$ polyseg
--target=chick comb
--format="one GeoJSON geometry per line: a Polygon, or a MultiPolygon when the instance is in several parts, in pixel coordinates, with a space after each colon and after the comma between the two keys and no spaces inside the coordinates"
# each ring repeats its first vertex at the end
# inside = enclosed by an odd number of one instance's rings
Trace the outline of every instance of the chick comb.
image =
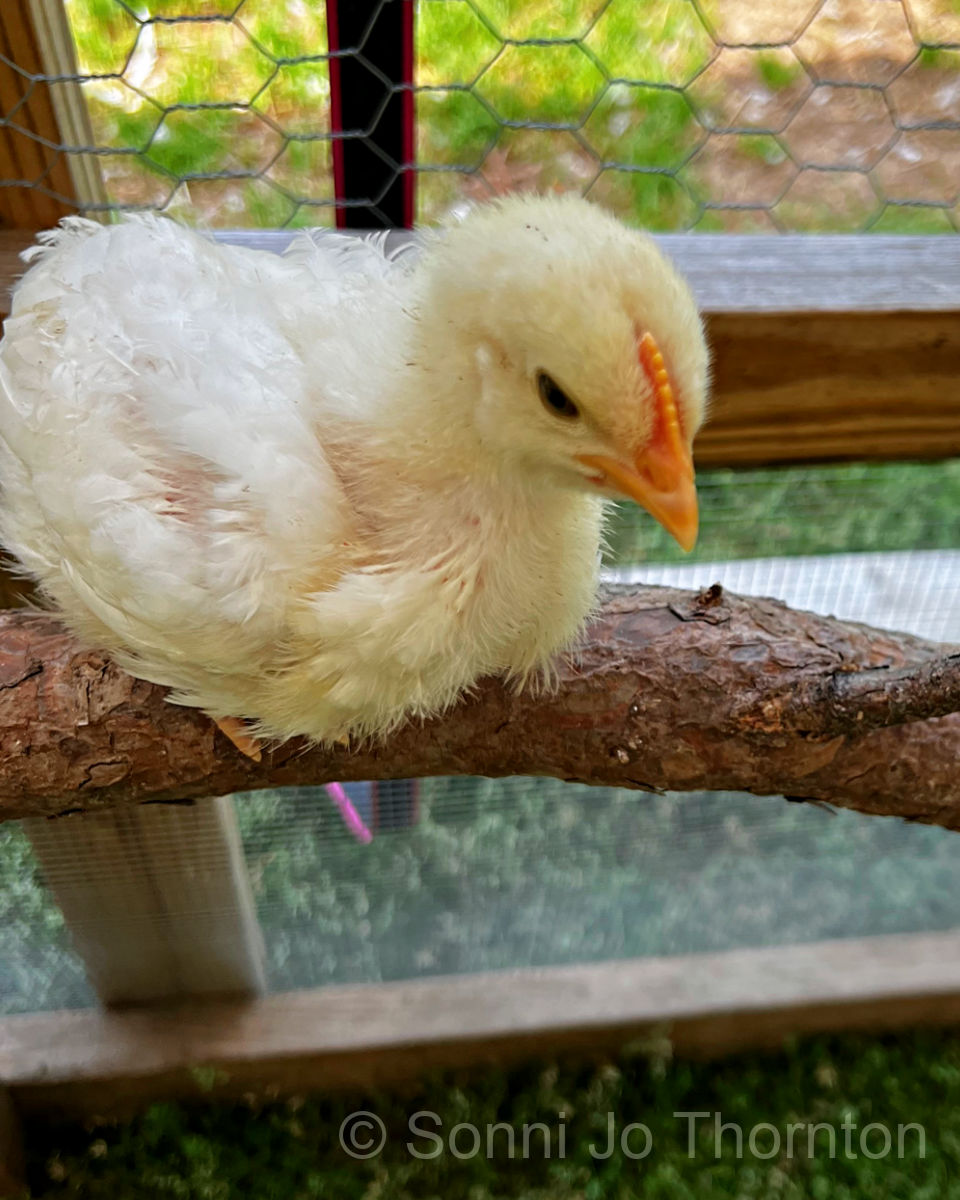
{"type": "Polygon", "coordinates": [[[652,334],[646,331],[639,339],[638,346],[639,362],[653,389],[656,409],[660,422],[654,438],[655,442],[679,462],[690,462],[690,472],[692,477],[692,464],[689,450],[683,437],[677,405],[672,386],[663,356],[652,334]]]}

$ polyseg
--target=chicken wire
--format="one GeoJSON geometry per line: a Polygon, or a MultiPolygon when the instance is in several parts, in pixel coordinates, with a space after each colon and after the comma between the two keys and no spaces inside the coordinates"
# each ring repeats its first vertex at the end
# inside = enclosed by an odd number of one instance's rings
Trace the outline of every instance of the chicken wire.
{"type": "Polygon", "coordinates": [[[44,71],[28,70],[10,45],[0,47],[0,64],[10,73],[0,121],[18,143],[42,149],[35,172],[3,180],[5,187],[36,189],[67,207],[93,213],[135,208],[160,208],[182,219],[215,226],[331,224],[336,210],[362,204],[373,225],[391,222],[377,207],[398,176],[416,175],[417,218],[428,222],[488,196],[523,188],[577,190],[646,228],[748,231],[809,230],[956,231],[960,196],[960,12],[953,0],[543,0],[418,0],[414,7],[415,58],[410,78],[388,77],[370,57],[371,31],[405,0],[383,0],[363,6],[370,19],[357,43],[329,53],[326,4],[301,0],[65,0],[75,54],[42,52],[44,71]],[[362,67],[370,117],[364,128],[332,130],[330,63],[350,60],[362,67]],[[356,194],[334,185],[333,145],[363,141],[385,164],[378,194],[356,194]],[[415,93],[415,137],[408,155],[382,145],[383,115],[401,93],[415,93]],[[63,122],[55,139],[39,131],[31,109],[47,87],[60,114],[79,102],[89,121],[63,122]],[[56,162],[65,156],[77,185],[69,196],[51,184],[56,162]],[[98,181],[76,168],[93,163],[98,181]]]}

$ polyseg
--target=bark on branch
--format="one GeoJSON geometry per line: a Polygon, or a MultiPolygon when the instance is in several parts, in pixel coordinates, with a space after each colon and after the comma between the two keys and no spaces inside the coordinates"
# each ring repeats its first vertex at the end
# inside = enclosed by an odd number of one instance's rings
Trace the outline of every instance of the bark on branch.
{"type": "Polygon", "coordinates": [[[324,751],[290,743],[267,753],[259,766],[241,757],[202,714],[165,703],[163,690],[127,676],[97,652],[84,649],[47,616],[20,612],[0,612],[0,819],[151,801],[175,800],[266,787],[355,779],[454,774],[538,774],[602,785],[671,790],[730,789],[813,800],[960,829],[960,656],[932,643],[789,609],[776,601],[740,598],[715,588],[697,594],[660,587],[610,589],[576,662],[563,665],[559,690],[537,696],[515,694],[492,679],[440,720],[406,727],[383,745],[324,751]]]}

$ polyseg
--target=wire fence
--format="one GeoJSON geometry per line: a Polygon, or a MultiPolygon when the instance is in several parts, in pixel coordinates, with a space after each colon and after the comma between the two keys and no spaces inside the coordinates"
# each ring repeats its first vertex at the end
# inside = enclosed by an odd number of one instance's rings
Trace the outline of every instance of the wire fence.
{"type": "Polygon", "coordinates": [[[579,190],[648,229],[766,232],[778,230],[936,232],[960,229],[960,12],[954,0],[533,0],[387,0],[350,4],[296,0],[64,0],[11,0],[1,49],[0,130],[8,142],[5,185],[87,213],[152,207],[211,226],[386,225],[435,220],[485,197],[519,189],[579,190]],[[34,39],[15,32],[9,13],[19,5],[33,24],[34,39]],[[53,111],[53,128],[45,128],[44,104],[53,111]]]}

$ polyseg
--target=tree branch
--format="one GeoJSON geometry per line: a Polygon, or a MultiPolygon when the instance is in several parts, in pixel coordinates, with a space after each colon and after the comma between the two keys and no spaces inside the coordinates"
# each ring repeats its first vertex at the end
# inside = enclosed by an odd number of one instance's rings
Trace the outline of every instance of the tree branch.
{"type": "Polygon", "coordinates": [[[323,781],[437,775],[546,775],[598,785],[671,790],[743,790],[808,799],[960,829],[960,656],[930,642],[789,609],[776,601],[735,597],[715,587],[699,594],[652,587],[609,589],[576,660],[562,665],[559,689],[539,695],[515,694],[496,680],[483,680],[473,695],[440,719],[405,727],[384,744],[326,751],[291,742],[267,753],[260,765],[242,758],[201,713],[165,703],[163,690],[127,676],[98,652],[84,649],[48,616],[19,612],[0,612],[0,819],[151,801],[166,801],[274,786],[317,784],[323,781]]]}
{"type": "Polygon", "coordinates": [[[763,708],[767,714],[779,708],[776,717],[767,727],[771,733],[779,728],[821,737],[843,736],[925,720],[960,712],[960,654],[950,654],[925,664],[892,670],[887,667],[828,675],[799,682],[793,692],[766,703],[763,708]]]}

